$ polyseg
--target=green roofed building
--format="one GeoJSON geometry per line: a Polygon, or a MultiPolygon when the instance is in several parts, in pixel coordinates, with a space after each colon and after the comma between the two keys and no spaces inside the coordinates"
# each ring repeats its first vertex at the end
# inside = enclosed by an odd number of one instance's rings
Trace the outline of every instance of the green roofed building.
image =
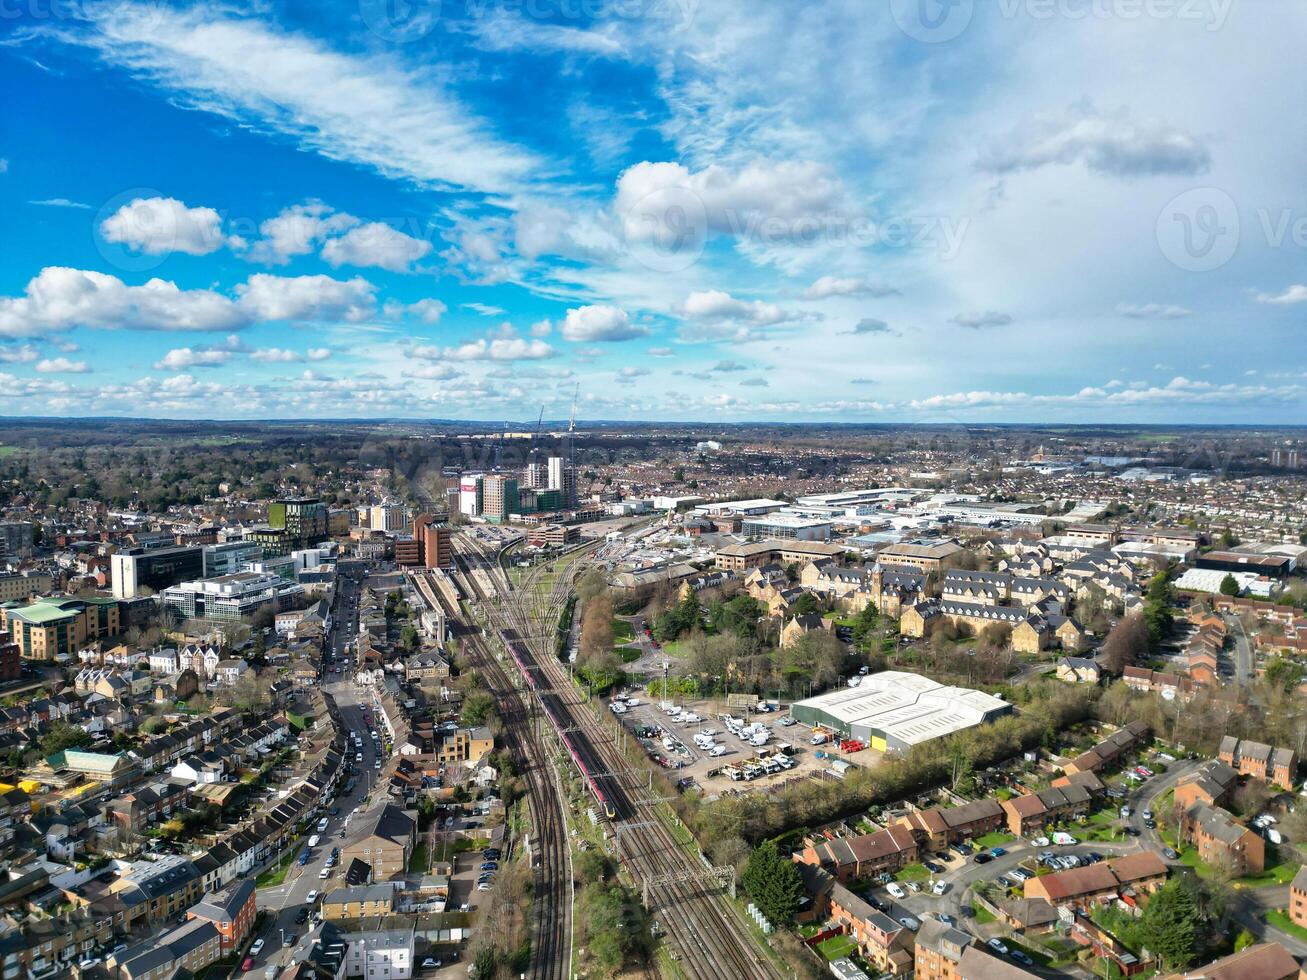
{"type": "Polygon", "coordinates": [[[90,642],[117,635],[121,632],[121,611],[117,599],[97,596],[92,598],[54,597],[44,598],[30,604],[10,603],[0,606],[0,615],[24,658],[50,661],[70,659],[80,649],[90,642]]]}

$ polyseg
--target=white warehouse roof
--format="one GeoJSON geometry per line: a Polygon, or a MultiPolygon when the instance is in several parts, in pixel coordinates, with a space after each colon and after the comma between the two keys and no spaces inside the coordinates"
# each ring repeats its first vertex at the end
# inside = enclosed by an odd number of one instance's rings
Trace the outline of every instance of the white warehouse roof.
{"type": "Polygon", "coordinates": [[[1006,701],[978,690],[942,685],[924,676],[901,671],[884,671],[863,678],[859,687],[841,689],[796,703],[792,708],[818,710],[844,726],[866,727],[882,732],[890,741],[906,745],[919,744],[975,726],[1011,709],[1006,701]]]}

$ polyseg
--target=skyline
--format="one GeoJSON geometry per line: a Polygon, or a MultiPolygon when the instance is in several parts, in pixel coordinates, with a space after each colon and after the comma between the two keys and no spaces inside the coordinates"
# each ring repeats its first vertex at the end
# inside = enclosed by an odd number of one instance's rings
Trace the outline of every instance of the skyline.
{"type": "Polygon", "coordinates": [[[1126,2],[956,4],[929,31],[908,3],[787,8],[652,0],[638,4],[415,3],[398,22],[377,2],[321,12],[272,3],[252,17],[212,4],[85,3],[66,19],[31,7],[8,21],[0,51],[0,83],[27,94],[0,128],[0,207],[19,220],[0,240],[0,414],[19,416],[269,419],[506,419],[565,418],[577,385],[581,418],[661,422],[1294,424],[1307,404],[1307,363],[1298,337],[1307,218],[1295,178],[1307,134],[1282,127],[1276,112],[1302,85],[1276,71],[1307,14],[1286,4],[1155,4],[1171,16],[1128,16],[1126,2]],[[1210,66],[1240,63],[1238,77],[1210,66]]]}

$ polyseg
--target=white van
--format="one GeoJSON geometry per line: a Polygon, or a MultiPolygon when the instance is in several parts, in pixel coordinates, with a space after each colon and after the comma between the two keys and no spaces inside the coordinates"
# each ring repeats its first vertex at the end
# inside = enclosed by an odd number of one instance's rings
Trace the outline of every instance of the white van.
{"type": "Polygon", "coordinates": [[[329,822],[328,818],[324,817],[318,821],[317,828],[319,833],[323,833],[327,830],[329,822]]]}
{"type": "Polygon", "coordinates": [[[712,757],[719,757],[725,754],[727,750],[725,746],[719,744],[715,744],[710,748],[709,755],[712,757]]]}

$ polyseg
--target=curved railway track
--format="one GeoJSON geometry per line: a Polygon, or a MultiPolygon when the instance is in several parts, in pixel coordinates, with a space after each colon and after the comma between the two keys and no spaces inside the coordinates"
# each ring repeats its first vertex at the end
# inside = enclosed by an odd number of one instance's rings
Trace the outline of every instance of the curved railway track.
{"type": "Polygon", "coordinates": [[[572,592],[572,572],[556,576],[546,594],[535,588],[547,565],[535,566],[516,590],[495,559],[474,542],[463,539],[474,554],[462,557],[468,569],[481,568],[490,578],[501,601],[496,602],[477,587],[504,644],[525,673],[534,676],[537,695],[544,710],[567,735],[578,766],[589,779],[597,796],[611,803],[611,822],[618,839],[618,855],[641,888],[650,882],[651,912],[666,932],[683,973],[695,980],[730,978],[765,980],[780,976],[769,958],[759,952],[745,925],[712,883],[684,880],[685,873],[705,870],[696,852],[684,848],[652,810],[657,800],[639,780],[615,743],[611,729],[582,702],[563,665],[555,658],[556,622],[572,592]]]}

